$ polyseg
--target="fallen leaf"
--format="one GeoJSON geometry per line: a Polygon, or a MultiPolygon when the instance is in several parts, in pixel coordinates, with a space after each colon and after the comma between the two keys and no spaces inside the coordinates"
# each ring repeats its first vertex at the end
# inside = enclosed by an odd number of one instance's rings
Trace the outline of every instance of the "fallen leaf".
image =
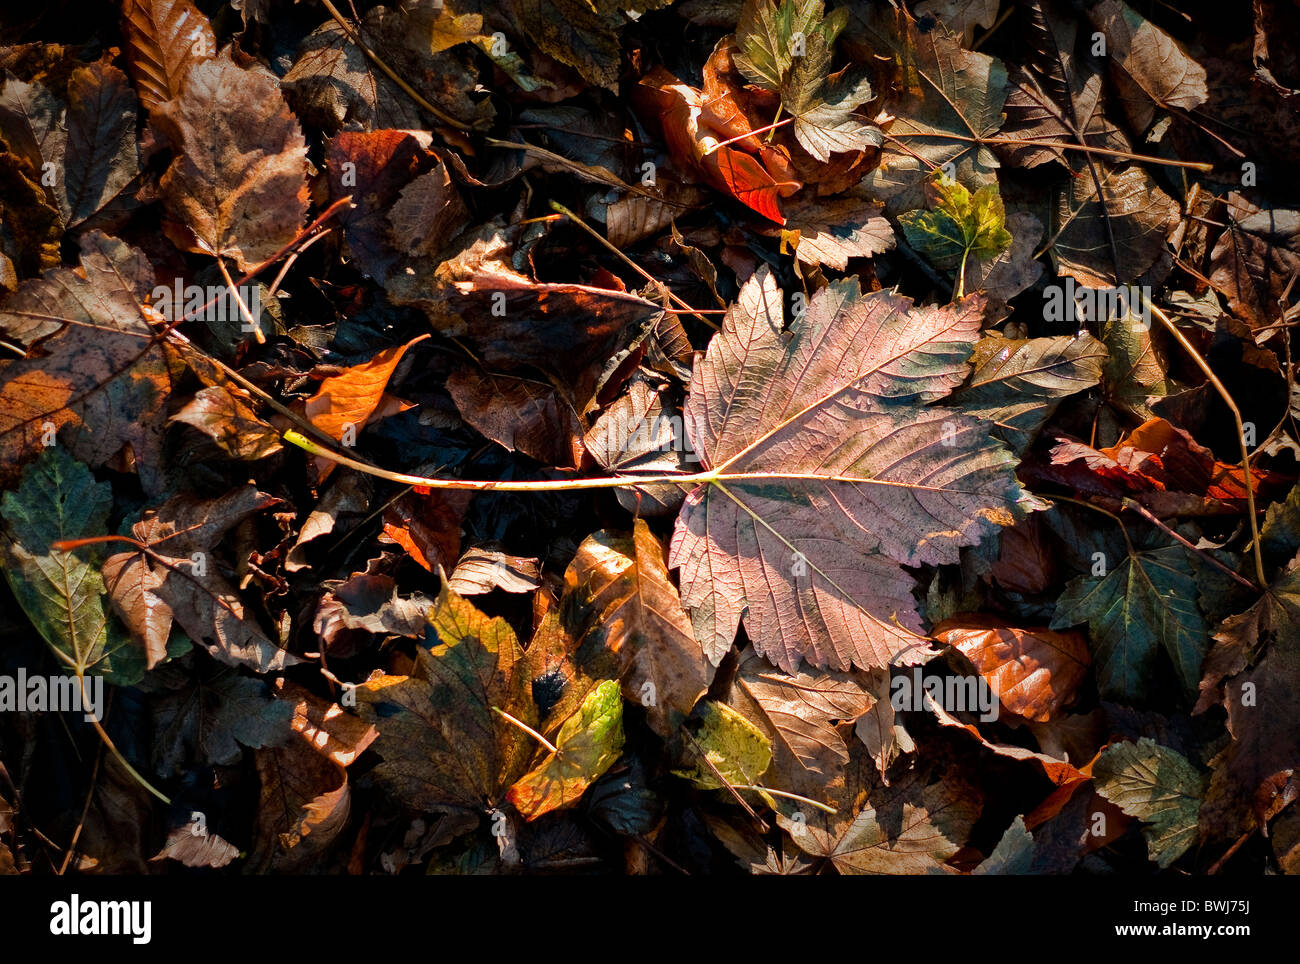
{"type": "Polygon", "coordinates": [[[7,538],[0,542],[6,580],[15,598],[43,640],[60,659],[79,676],[90,672],[126,686],[139,680],[144,669],[142,656],[111,616],[105,604],[105,585],[100,576],[96,546],[63,553],[51,549],[52,542],[102,535],[107,531],[112,498],[110,485],[95,481],[89,470],[59,446],[49,447],[27,468],[18,487],[0,497],[0,512],[7,538]]]}
{"type": "Polygon", "coordinates": [[[746,285],[694,374],[686,412],[686,431],[705,468],[725,477],[700,485],[688,496],[675,530],[669,565],[680,569],[683,602],[691,609],[697,635],[711,660],[718,661],[730,645],[742,615],[754,648],[788,673],[805,657],[814,667],[883,667],[921,646],[910,577],[897,565],[955,561],[957,550],[1023,513],[1024,495],[1012,477],[1010,457],[977,422],[953,410],[923,405],[946,394],[966,377],[968,355],[981,321],[976,299],[943,308],[920,309],[885,291],[862,297],[855,281],[836,282],[816,295],[783,338],[783,311],[772,275],[762,269],[746,285]]]}
{"type": "Polygon", "coordinates": [[[706,660],[666,568],[663,547],[642,520],[637,520],[631,536],[602,530],[584,540],[565,574],[565,590],[561,602],[565,628],[579,640],[576,660],[594,677],[621,680],[625,699],[644,708],[649,726],[667,740],[674,736],[680,724],[704,694],[713,676],[713,668],[706,660]]]}
{"type": "Polygon", "coordinates": [[[1056,716],[1064,705],[1074,698],[1091,662],[1086,640],[1080,633],[1016,628],[990,616],[971,614],[948,620],[934,628],[934,636],[939,642],[953,646],[969,659],[1007,711],[1027,719],[1045,722],[1056,716]]]}
{"type": "Polygon", "coordinates": [[[138,89],[141,102],[151,114],[180,95],[190,67],[214,56],[217,51],[216,38],[208,19],[190,0],[122,0],[122,24],[127,43],[127,63],[138,89]]]}
{"type": "Polygon", "coordinates": [[[185,250],[208,254],[216,258],[231,257],[242,271],[248,271],[291,242],[304,221],[308,201],[306,147],[298,121],[288,110],[275,75],[260,67],[239,67],[227,49],[219,56],[197,62],[188,69],[182,94],[159,108],[178,152],[159,183],[170,220],[164,223],[170,237],[185,250]]]}
{"type": "Polygon", "coordinates": [[[1093,767],[1094,782],[1098,793],[1132,816],[1141,819],[1151,859],[1161,868],[1167,868],[1196,842],[1197,817],[1205,782],[1203,776],[1180,754],[1145,738],[1135,743],[1115,743],[1103,751],[1093,767]]]}

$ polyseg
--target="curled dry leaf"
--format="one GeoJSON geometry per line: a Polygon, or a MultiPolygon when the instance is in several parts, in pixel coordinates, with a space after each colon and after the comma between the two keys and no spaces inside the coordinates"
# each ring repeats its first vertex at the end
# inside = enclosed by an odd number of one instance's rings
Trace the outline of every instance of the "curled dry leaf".
{"type": "Polygon", "coordinates": [[[540,584],[538,560],[534,558],[521,557],[485,548],[471,548],[461,556],[448,580],[449,587],[463,596],[482,594],[498,589],[513,593],[526,593],[538,588],[540,584]]]}
{"type": "Polygon", "coordinates": [[[123,31],[127,41],[127,62],[142,103],[151,113],[180,95],[190,67],[214,56],[217,50],[215,35],[207,18],[190,0],[122,0],[123,31]]]}
{"type": "Polygon", "coordinates": [[[132,535],[149,548],[115,554],[103,563],[104,580],[114,607],[148,657],[151,668],[165,658],[173,619],[197,643],[219,659],[263,672],[280,669],[300,661],[267,636],[224,574],[214,550],[228,530],[280,501],[249,484],[216,499],[202,500],[186,494],[173,497],[156,510],[149,510],[132,528],[132,535]]]}

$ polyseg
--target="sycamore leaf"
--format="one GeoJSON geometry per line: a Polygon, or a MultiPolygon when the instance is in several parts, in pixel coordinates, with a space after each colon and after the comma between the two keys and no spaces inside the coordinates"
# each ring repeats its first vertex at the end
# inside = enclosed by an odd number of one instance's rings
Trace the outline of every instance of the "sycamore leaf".
{"type": "Polygon", "coordinates": [[[1256,603],[1243,612],[1225,619],[1215,638],[1215,645],[1205,660],[1205,676],[1201,683],[1202,694],[1196,708],[1197,713],[1218,701],[1222,696],[1220,684],[1225,676],[1240,674],[1250,664],[1258,660],[1265,647],[1273,641],[1297,638],[1300,633],[1300,574],[1293,570],[1285,574],[1267,588],[1256,603]]]}
{"type": "Polygon", "coordinates": [[[1007,119],[1001,132],[1007,137],[1028,143],[1003,145],[999,150],[1015,164],[1031,167],[1054,160],[1066,165],[1065,154],[1056,146],[1065,143],[1083,143],[1112,150],[1129,151],[1130,145],[1122,130],[1105,115],[1103,64],[1091,54],[1087,42],[1079,43],[1080,23],[1074,16],[1061,13],[1055,0],[1026,0],[1019,8],[1025,19],[1024,30],[1031,47],[1027,69],[1017,68],[1012,72],[1012,87],[1005,104],[1007,119]]]}
{"type": "MultiPolygon", "coordinates": [[[[593,733],[612,739],[615,725],[604,695],[588,705],[586,701],[598,684],[574,667],[570,657],[575,642],[565,636],[553,614],[541,623],[526,653],[506,620],[488,617],[445,585],[428,613],[428,641],[419,647],[413,675],[391,676],[377,672],[356,689],[360,715],[380,732],[374,748],[384,760],[374,771],[377,781],[408,805],[421,809],[448,812],[471,820],[505,801],[507,790],[547,753],[532,737],[500,714],[504,713],[558,742],[558,732],[586,705],[586,722],[575,723],[565,735],[592,750],[599,750],[593,733]]],[[[528,791],[520,790],[522,803],[550,807],[574,803],[573,786],[554,788],[561,800],[538,782],[528,791]]]]}
{"type": "Polygon", "coordinates": [[[1104,575],[1082,575],[1069,582],[1058,599],[1050,628],[1059,629],[1088,622],[1098,669],[1098,684],[1103,697],[1127,704],[1145,703],[1148,683],[1153,674],[1157,652],[1163,650],[1171,660],[1186,698],[1196,694],[1207,643],[1207,627],[1197,604],[1198,579],[1184,547],[1152,538],[1135,545],[1116,566],[1108,559],[1109,569],[1104,575]]]}
{"type": "Polygon", "coordinates": [[[112,498],[108,482],[96,482],[86,466],[76,461],[62,446],[49,446],[25,471],[19,487],[0,498],[0,518],[5,522],[0,551],[6,580],[27,617],[58,658],[75,674],[96,673],[115,683],[128,685],[140,680],[145,666],[141,655],[108,612],[94,548],[65,552],[52,551],[52,542],[101,535],[107,531],[112,498]]]}
{"type": "Polygon", "coordinates": [[[592,783],[612,765],[621,751],[624,740],[622,721],[622,696],[617,681],[606,680],[590,691],[576,713],[562,725],[555,741],[557,752],[549,754],[541,763],[518,780],[507,793],[507,800],[529,821],[553,810],[575,803],[592,783]]]}
{"type": "Polygon", "coordinates": [[[864,150],[870,146],[879,146],[882,139],[879,129],[854,116],[853,110],[873,97],[867,78],[852,71],[832,76],[830,70],[833,43],[849,18],[847,9],[840,8],[827,17],[822,0],[783,0],[779,6],[769,0],[750,0],[742,11],[736,37],[740,51],[734,59],[735,65],[748,79],[781,97],[782,106],[794,119],[794,134],[800,145],[819,161],[828,162],[832,153],[864,150]]]}
{"type": "Polygon", "coordinates": [[[892,226],[882,214],[883,208],[877,204],[854,196],[805,202],[786,208],[787,222],[783,237],[792,237],[798,259],[808,264],[823,264],[838,270],[845,270],[851,257],[870,257],[893,248],[896,242],[892,226]]]}
{"type": "Polygon", "coordinates": [[[308,201],[306,147],[298,121],[288,110],[275,75],[262,67],[238,67],[228,48],[219,56],[191,66],[181,95],[161,108],[178,152],[159,184],[171,220],[165,223],[170,237],[183,249],[233,259],[244,272],[271,257],[292,240],[303,223],[308,201]]]}
{"type": "Polygon", "coordinates": [[[170,665],[150,676],[151,682],[164,690],[151,704],[154,724],[154,764],[166,777],[181,772],[194,760],[216,765],[228,765],[240,760],[242,745],[254,749],[280,745],[295,737],[288,724],[295,712],[290,702],[276,699],[269,682],[240,675],[225,668],[198,671],[187,661],[170,665]]]}
{"type": "MultiPolygon", "coordinates": [[[[608,472],[632,476],[639,474],[660,475],[690,470],[695,459],[686,440],[681,413],[666,391],[657,390],[644,379],[636,378],[629,385],[626,394],[621,395],[601,414],[583,440],[592,457],[608,472]]],[[[666,483],[652,483],[644,486],[616,489],[616,497],[626,510],[644,515],[670,515],[679,508],[687,487],[666,483]]]]}
{"type": "Polygon", "coordinates": [[[995,422],[997,435],[1018,455],[1023,454],[1039,430],[1066,396],[1091,388],[1098,383],[1106,353],[1105,347],[1090,335],[1085,333],[1075,336],[1014,340],[995,334],[987,335],[976,344],[974,358],[975,369],[968,383],[953,396],[964,412],[995,422]]]}
{"type": "Polygon", "coordinates": [[[523,771],[527,749],[520,741],[530,739],[491,711],[494,705],[533,727],[540,716],[526,689],[519,686],[515,669],[523,653],[514,632],[503,619],[489,617],[445,587],[429,612],[429,642],[417,648],[416,676],[387,676],[378,672],[356,690],[361,717],[375,726],[380,734],[374,747],[384,759],[374,771],[377,780],[404,802],[422,809],[480,811],[500,798],[507,784],[523,771]]]}
{"type": "Polygon", "coordinates": [[[783,0],[778,4],[773,0],[747,0],[741,12],[736,31],[736,41],[740,51],[734,58],[735,65],[747,79],[773,93],[779,93],[799,50],[796,38],[805,43],[809,35],[827,29],[833,30],[831,41],[843,26],[843,15],[836,17],[834,21],[826,20],[823,0],[783,0]]]}
{"type": "Polygon", "coordinates": [[[923,32],[905,11],[874,3],[863,14],[856,31],[876,54],[892,57],[903,75],[897,92],[884,96],[884,110],[896,116],[882,151],[881,164],[862,183],[884,203],[892,216],[924,206],[924,182],[934,168],[946,169],[970,189],[994,183],[999,162],[990,148],[981,142],[995,135],[1003,121],[1002,109],[1007,93],[1007,71],[1001,60],[962,48],[949,30],[941,25],[923,32]]]}
{"type": "Polygon", "coordinates": [[[694,372],[685,417],[688,435],[705,468],[717,476],[692,490],[677,520],[669,564],[679,569],[683,601],[692,611],[696,634],[714,662],[728,650],[742,616],[755,649],[788,673],[804,658],[817,667],[883,667],[906,650],[917,660],[920,624],[912,595],[913,581],[899,566],[956,562],[960,546],[973,544],[1036,504],[1018,485],[1011,457],[980,422],[951,409],[925,406],[962,382],[981,321],[980,301],[973,298],[945,308],[913,308],[909,301],[886,291],[862,297],[855,278],[833,283],[815,295],[803,315],[784,332],[780,292],[766,267],[750,278],[694,372]]]}
{"type": "Polygon", "coordinates": [[[1150,856],[1162,869],[1168,867],[1197,841],[1197,818],[1205,783],[1203,776],[1179,753],[1144,736],[1136,743],[1124,742],[1113,744],[1104,751],[1093,767],[1094,784],[1097,792],[1131,816],[1141,818],[1150,856]]]}
{"type": "Polygon", "coordinates": [[[464,246],[455,256],[439,265],[427,259],[416,259],[412,272],[393,272],[386,285],[388,295],[394,302],[424,309],[434,328],[449,336],[467,340],[481,361],[495,371],[531,366],[553,376],[553,381],[582,415],[595,405],[594,396],[663,315],[662,307],[633,294],[580,284],[535,281],[513,267],[514,232],[491,223],[461,237],[464,246]]]}
{"type": "Polygon", "coordinates": [[[778,823],[805,854],[827,861],[843,875],[891,875],[955,873],[946,863],[965,843],[981,809],[980,792],[952,773],[937,782],[927,783],[928,773],[919,767],[908,770],[885,787],[864,747],[854,744],[841,798],[847,802],[831,815],[787,800],[778,800],[778,823]]]}
{"type": "Polygon", "coordinates": [[[773,748],[773,782],[783,789],[801,793],[819,793],[841,773],[850,756],[846,740],[834,724],[858,720],[875,705],[884,671],[839,673],[801,669],[793,674],[784,674],[749,648],[741,655],[730,701],[739,712],[763,729],[773,748]]]}
{"type": "Polygon", "coordinates": [[[760,729],[739,713],[726,704],[709,701],[702,706],[700,727],[687,742],[686,760],[692,765],[688,768],[676,769],[672,773],[689,780],[700,789],[709,790],[723,789],[726,784],[743,787],[755,786],[771,764],[772,750],[770,742],[760,729]],[[702,752],[706,760],[699,758],[702,752]]]}
{"type": "Polygon", "coordinates": [[[996,185],[985,185],[973,194],[960,184],[939,172],[931,181],[927,191],[931,204],[930,209],[910,212],[899,217],[909,244],[938,268],[958,271],[957,297],[964,293],[966,263],[971,256],[992,259],[1011,246],[1012,238],[1005,226],[1005,211],[996,185]]]}

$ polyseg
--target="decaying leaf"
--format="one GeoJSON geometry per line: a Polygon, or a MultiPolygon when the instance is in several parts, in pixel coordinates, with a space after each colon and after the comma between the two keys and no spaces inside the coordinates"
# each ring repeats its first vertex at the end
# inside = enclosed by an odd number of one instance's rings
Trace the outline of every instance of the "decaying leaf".
{"type": "Polygon", "coordinates": [[[1205,778],[1179,754],[1144,737],[1136,743],[1116,743],[1103,752],[1093,768],[1094,780],[1098,792],[1127,813],[1141,819],[1152,860],[1164,869],[1176,860],[1195,842],[1197,817],[1205,778]]]}
{"type": "Polygon", "coordinates": [[[272,257],[292,240],[303,223],[307,207],[306,150],[300,126],[285,104],[277,78],[264,68],[237,66],[228,48],[219,56],[201,61],[189,67],[181,93],[161,108],[179,152],[160,182],[164,200],[172,220],[167,224],[170,235],[183,249],[233,259],[243,272],[272,257]]]}

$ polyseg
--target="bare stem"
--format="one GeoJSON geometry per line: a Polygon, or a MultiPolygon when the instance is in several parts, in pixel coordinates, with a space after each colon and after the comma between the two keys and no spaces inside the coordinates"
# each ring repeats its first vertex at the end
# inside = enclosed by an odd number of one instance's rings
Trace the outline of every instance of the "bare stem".
{"type": "Polygon", "coordinates": [[[535,739],[551,753],[560,756],[560,750],[540,733],[510,714],[494,706],[491,710],[535,739]]]}
{"type": "Polygon", "coordinates": [[[322,4],[351,41],[385,74],[404,92],[420,106],[444,123],[463,131],[471,130],[470,126],[440,110],[417,92],[373,51],[364,42],[358,34],[329,0],[321,0],[322,4]]]}
{"type": "Polygon", "coordinates": [[[713,473],[647,475],[564,480],[506,481],[439,479],[394,472],[382,469],[332,451],[315,443],[296,431],[290,430],[283,433],[284,440],[310,453],[361,472],[390,481],[432,489],[524,492],[569,491],[636,486],[657,483],[697,484],[715,478],[713,473]]]}
{"type": "Polygon", "coordinates": [[[258,344],[265,344],[266,340],[264,335],[260,328],[259,320],[252,317],[251,311],[224,264],[224,260],[218,255],[216,261],[228,290],[236,301],[245,324],[249,326],[258,344]]]}
{"type": "Polygon", "coordinates": [[[716,331],[718,327],[716,323],[704,317],[671,291],[664,282],[656,279],[605,238],[587,224],[582,219],[567,208],[552,199],[549,206],[576,224],[589,234],[652,284],[656,286],[672,301],[685,311],[716,331]]]}
{"type": "Polygon", "coordinates": [[[1241,454],[1241,462],[1247,502],[1247,510],[1252,536],[1252,548],[1257,580],[1260,587],[1268,587],[1268,582],[1262,556],[1250,464],[1250,454],[1246,444],[1244,427],[1239,407],[1226,388],[1207,362],[1170,318],[1144,295],[1143,300],[1153,314],[1192,358],[1224,401],[1234,417],[1241,454]]]}
{"type": "Polygon", "coordinates": [[[1189,551],[1202,558],[1248,589],[1257,592],[1261,589],[1220,562],[1207,552],[1198,548],[1188,540],[1157,517],[1144,506],[1135,500],[1126,497],[1123,501],[1124,507],[1135,510],[1154,525],[1189,551]]]}
{"type": "MultiPolygon", "coordinates": [[[[776,120],[772,123],[726,140],[714,143],[703,152],[703,156],[708,156],[721,148],[768,131],[769,137],[777,128],[793,122],[794,118],[787,118],[783,120],[776,120]]],[[[777,117],[781,114],[779,107],[777,117]]]]}
{"type": "MultiPolygon", "coordinates": [[[[141,786],[158,799],[164,803],[170,805],[171,800],[152,785],[126,760],[97,719],[92,714],[87,714],[91,724],[96,731],[104,745],[118,760],[126,770],[141,786]]],[[[84,670],[78,669],[77,675],[83,696],[83,706],[87,705],[88,696],[85,683],[84,670]]]]}
{"type": "Polygon", "coordinates": [[[803,803],[833,815],[837,813],[836,808],[800,795],[767,787],[762,785],[755,784],[753,785],[737,785],[737,789],[742,789],[765,792],[771,795],[803,803]]]}

